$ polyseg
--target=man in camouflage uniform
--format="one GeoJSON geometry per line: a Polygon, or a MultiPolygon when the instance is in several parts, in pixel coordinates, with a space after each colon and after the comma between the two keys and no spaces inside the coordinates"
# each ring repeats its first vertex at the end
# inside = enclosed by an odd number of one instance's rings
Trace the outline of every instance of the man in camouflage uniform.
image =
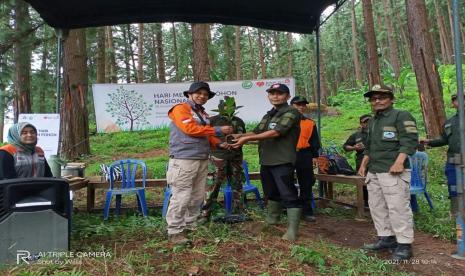
{"type": "MultiPolygon", "coordinates": [[[[445,165],[445,172],[447,179],[448,189],[449,193],[449,197],[451,200],[451,213],[454,217],[456,214],[458,209],[457,194],[457,187],[456,164],[460,164],[460,138],[459,123],[458,112],[446,121],[443,128],[442,136],[436,139],[428,139],[422,140],[423,143],[428,145],[432,147],[437,147],[441,146],[448,145],[447,157],[447,161],[445,165]]],[[[455,94],[451,96],[452,105],[456,109],[458,109],[458,102],[457,95],[455,94]]]]}
{"type": "MultiPolygon", "coordinates": [[[[360,116],[359,121],[360,125],[359,129],[351,135],[344,144],[343,147],[345,151],[356,151],[356,171],[358,171],[360,167],[364,154],[365,146],[368,134],[368,122],[372,116],[370,114],[367,114],[360,116]]],[[[363,188],[363,195],[365,206],[368,207],[368,191],[365,185],[363,188]]]]}
{"type": "Polygon", "coordinates": [[[414,239],[413,222],[413,216],[410,204],[410,173],[408,156],[415,153],[418,142],[418,133],[415,120],[409,112],[393,108],[394,96],[391,88],[383,85],[374,85],[371,90],[363,95],[369,99],[375,116],[369,122],[367,142],[362,163],[358,172],[362,176],[366,176],[366,180],[369,197],[370,212],[379,238],[376,243],[365,245],[366,249],[370,250],[395,249],[392,258],[396,260],[409,260],[412,256],[412,249],[411,245],[414,239]]]}
{"type": "Polygon", "coordinates": [[[293,241],[297,239],[298,229],[302,212],[302,203],[298,196],[298,191],[294,183],[294,173],[296,158],[296,148],[300,132],[300,122],[301,116],[298,110],[286,103],[290,98],[290,92],[288,87],[284,84],[275,83],[267,90],[268,94],[268,98],[273,107],[262,119],[253,132],[238,135],[234,135],[237,139],[235,144],[231,147],[239,147],[249,141],[259,141],[260,174],[263,188],[265,195],[268,199],[268,212],[266,220],[269,225],[278,224],[283,207],[287,208],[288,230],[281,238],[293,241]]]}
{"type": "MultiPolygon", "coordinates": [[[[211,150],[211,155],[210,159],[215,167],[215,172],[212,185],[208,187],[207,195],[202,208],[202,216],[206,221],[210,218],[213,203],[216,202],[220,188],[224,184],[229,180],[233,193],[233,214],[239,214],[243,213],[242,190],[244,175],[242,166],[243,156],[242,147],[231,149],[230,150],[219,148],[211,150]]],[[[231,110],[232,114],[225,115],[217,115],[210,118],[210,126],[232,126],[234,134],[241,134],[246,132],[245,124],[242,119],[234,115],[235,110],[231,110]]],[[[221,100],[218,107],[220,110],[224,105],[224,101],[221,100]]],[[[226,141],[224,136],[220,138],[222,142],[226,141]]]]}

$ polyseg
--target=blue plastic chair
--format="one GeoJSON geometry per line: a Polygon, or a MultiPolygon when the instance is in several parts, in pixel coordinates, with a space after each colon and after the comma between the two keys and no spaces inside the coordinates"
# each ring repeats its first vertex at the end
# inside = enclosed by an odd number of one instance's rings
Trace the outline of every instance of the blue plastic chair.
{"type": "Polygon", "coordinates": [[[425,152],[417,152],[409,157],[411,172],[410,192],[411,196],[411,206],[413,211],[416,212],[418,211],[418,205],[416,199],[416,195],[420,194],[424,194],[425,197],[432,211],[434,208],[431,199],[426,189],[427,183],[427,179],[428,157],[425,152]]]}
{"type": "Polygon", "coordinates": [[[137,198],[139,212],[140,210],[145,218],[148,214],[147,206],[145,196],[145,190],[147,169],[145,162],[138,160],[128,159],[126,160],[122,160],[116,161],[110,165],[110,186],[106,194],[106,200],[104,208],[104,220],[108,219],[111,201],[113,196],[116,196],[116,203],[115,214],[120,215],[121,201],[123,195],[136,194],[137,198]],[[121,187],[115,187],[114,171],[117,166],[121,169],[121,187]],[[136,187],[135,182],[136,176],[139,166],[142,170],[142,187],[136,187]]]}
{"type": "MultiPolygon", "coordinates": [[[[261,209],[264,209],[264,204],[259,191],[257,187],[252,184],[251,184],[249,175],[248,164],[245,160],[243,160],[242,165],[245,177],[245,185],[243,185],[243,187],[242,194],[244,198],[244,202],[246,205],[246,201],[247,193],[254,193],[256,199],[257,205],[259,205],[261,209]]],[[[226,186],[223,190],[224,194],[225,210],[228,215],[232,213],[232,199],[233,195],[231,186],[229,180],[228,181],[226,186]]]]}

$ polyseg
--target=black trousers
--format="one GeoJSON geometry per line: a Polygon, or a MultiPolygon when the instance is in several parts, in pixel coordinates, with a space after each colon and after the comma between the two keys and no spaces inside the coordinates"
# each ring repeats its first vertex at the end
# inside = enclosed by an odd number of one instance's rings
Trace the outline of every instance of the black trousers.
{"type": "Polygon", "coordinates": [[[311,198],[312,188],[315,183],[315,178],[313,170],[313,155],[309,150],[297,151],[296,166],[296,172],[300,190],[299,197],[303,205],[303,211],[304,215],[313,215],[313,210],[311,206],[311,198]]]}
{"type": "Polygon", "coordinates": [[[284,208],[303,208],[300,200],[298,197],[298,191],[294,184],[294,166],[290,163],[288,164],[279,165],[273,166],[268,166],[262,165],[260,168],[260,173],[263,190],[265,195],[269,200],[281,202],[284,208]]]}

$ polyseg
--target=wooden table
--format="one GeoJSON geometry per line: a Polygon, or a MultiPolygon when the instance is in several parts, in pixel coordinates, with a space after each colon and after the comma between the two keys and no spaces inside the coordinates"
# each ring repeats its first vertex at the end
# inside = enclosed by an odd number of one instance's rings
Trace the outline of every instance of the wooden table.
{"type": "MultiPolygon", "coordinates": [[[[363,195],[363,187],[365,184],[365,178],[358,176],[337,175],[319,174],[314,175],[323,185],[325,191],[324,196],[319,198],[323,200],[331,201],[351,207],[355,207],[357,211],[357,217],[363,218],[365,214],[365,209],[363,195]],[[355,205],[344,203],[334,200],[333,184],[336,183],[355,185],[357,188],[357,200],[355,205]]],[[[260,180],[260,176],[259,172],[250,172],[249,175],[251,180],[260,180]]]]}
{"type": "Polygon", "coordinates": [[[69,189],[72,191],[76,191],[81,189],[86,188],[89,181],[89,179],[78,177],[73,177],[71,178],[65,178],[69,183],[69,189]]]}
{"type": "MultiPolygon", "coordinates": [[[[337,175],[319,174],[314,175],[318,181],[319,180],[321,185],[322,184],[325,191],[321,199],[341,203],[334,200],[333,185],[335,183],[348,184],[355,185],[357,189],[357,200],[355,206],[357,210],[357,217],[362,218],[365,214],[364,209],[365,209],[364,205],[363,194],[363,187],[365,184],[365,177],[357,176],[337,175]]],[[[347,205],[352,206],[354,205],[344,203],[347,205]]]]}

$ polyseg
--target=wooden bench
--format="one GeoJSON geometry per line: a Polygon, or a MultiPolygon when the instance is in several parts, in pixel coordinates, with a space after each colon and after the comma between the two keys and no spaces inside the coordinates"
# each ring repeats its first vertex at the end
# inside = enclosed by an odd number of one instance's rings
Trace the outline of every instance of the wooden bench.
{"type": "MultiPolygon", "coordinates": [[[[348,205],[356,208],[358,217],[363,217],[364,215],[363,186],[365,185],[365,178],[358,176],[334,175],[320,174],[316,174],[316,179],[322,182],[325,193],[320,199],[329,201],[333,201],[337,203],[342,203],[334,200],[333,185],[334,183],[349,184],[357,186],[357,200],[355,206],[350,204],[344,203],[344,205],[348,205]]],[[[85,179],[80,178],[78,179],[70,179],[70,190],[75,191],[83,188],[87,188],[87,211],[90,212],[95,208],[95,189],[107,189],[109,184],[99,176],[93,176],[85,179]]],[[[146,179],[146,187],[166,187],[166,179],[146,179]]],[[[249,176],[251,180],[260,180],[260,176],[259,172],[250,172],[249,176]]],[[[141,180],[136,180],[136,183],[141,183],[141,180]]]]}
{"type": "Polygon", "coordinates": [[[341,203],[344,205],[352,206],[356,208],[357,212],[357,217],[363,218],[365,214],[365,210],[363,196],[363,187],[365,184],[365,177],[357,176],[337,175],[319,174],[314,175],[318,181],[319,180],[324,192],[322,197],[319,198],[323,200],[332,201],[337,203],[341,203]],[[355,185],[357,189],[357,198],[355,206],[350,204],[339,202],[334,200],[333,185],[334,183],[346,184],[355,185]]]}

